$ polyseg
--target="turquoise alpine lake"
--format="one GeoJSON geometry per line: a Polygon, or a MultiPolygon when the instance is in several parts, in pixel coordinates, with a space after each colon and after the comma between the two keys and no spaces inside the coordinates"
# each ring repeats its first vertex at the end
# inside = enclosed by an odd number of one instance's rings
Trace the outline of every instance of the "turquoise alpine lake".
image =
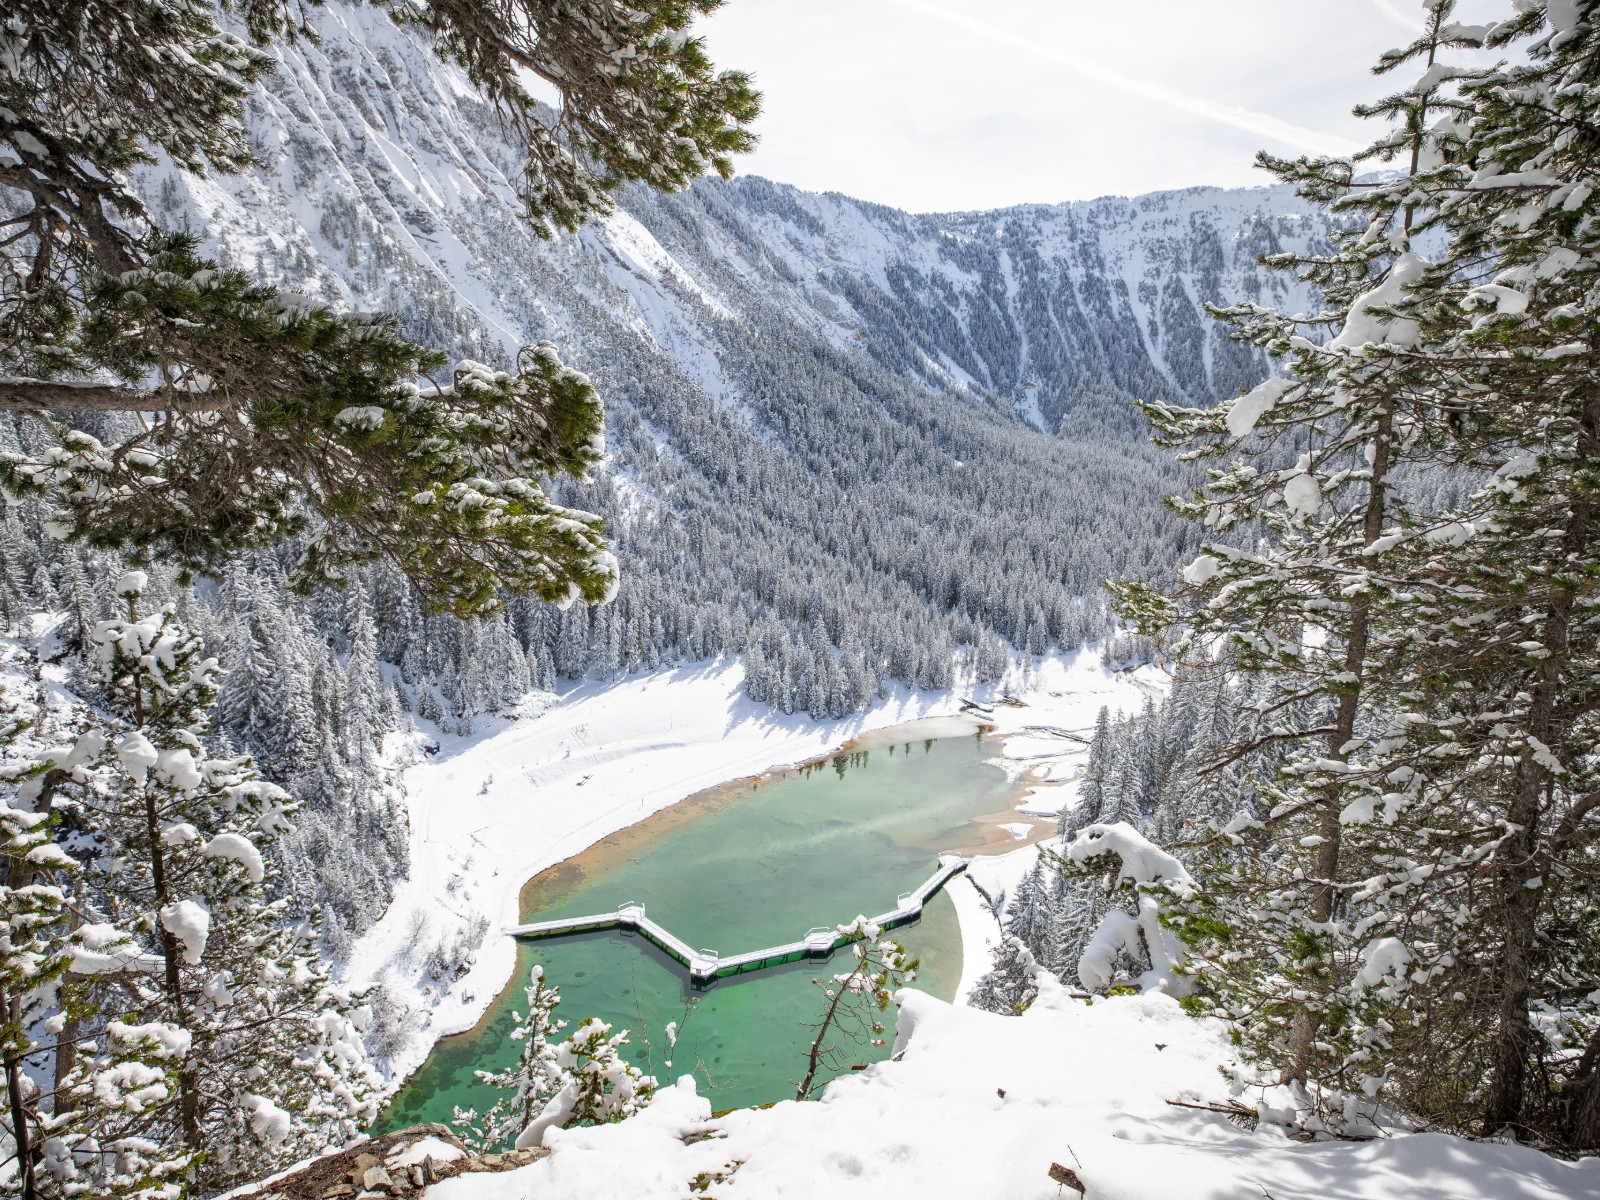
{"type": "MultiPolygon", "coordinates": [[[[692,945],[726,955],[794,941],[808,930],[890,910],[934,871],[939,853],[993,851],[1018,844],[998,822],[1014,821],[1014,784],[991,762],[995,749],[973,723],[945,719],[871,733],[818,762],[710,789],[621,831],[530,881],[521,894],[522,920],[530,922],[613,911],[629,903],[644,904],[649,917],[692,945]]],[[[690,1072],[716,1110],[792,1098],[825,1001],[814,982],[850,968],[852,950],[837,950],[830,962],[803,962],[691,989],[685,969],[638,935],[616,931],[520,943],[514,979],[472,1031],[442,1040],[381,1116],[378,1131],[426,1121],[449,1122],[456,1107],[485,1110],[497,1095],[474,1072],[503,1069],[515,1060],[518,1046],[509,1039],[532,965],[539,964],[563,998],[557,1013],[572,1027],[591,1015],[630,1032],[629,1058],[664,1083],[690,1072]],[[677,1028],[676,1045],[667,1042],[668,1023],[677,1028]]],[[[961,974],[961,941],[952,901],[941,893],[929,903],[920,922],[893,932],[922,962],[914,986],[951,1000],[961,974]]],[[[889,1048],[839,1037],[844,1070],[884,1058],[889,1048]]]]}

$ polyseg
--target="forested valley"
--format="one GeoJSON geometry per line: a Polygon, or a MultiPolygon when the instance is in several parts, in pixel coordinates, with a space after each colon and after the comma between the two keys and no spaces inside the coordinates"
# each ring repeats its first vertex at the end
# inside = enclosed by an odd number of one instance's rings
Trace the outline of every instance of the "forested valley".
{"type": "MultiPolygon", "coordinates": [[[[469,794],[543,804],[538,762],[508,783],[471,759],[486,741],[584,694],[645,690],[685,666],[734,681],[709,715],[715,743],[743,722],[783,735],[962,712],[1024,803],[1055,788],[1055,834],[983,899],[995,941],[954,1006],[903,989],[916,967],[865,915],[834,927],[856,961],[816,982],[827,1005],[796,1100],[805,1120],[907,1120],[883,1085],[915,1036],[961,1067],[923,1076],[922,1094],[964,1122],[988,1121],[1037,1043],[1099,1063],[1092,1088],[1032,1077],[1040,1111],[1073,1111],[1098,1140],[1099,1164],[1050,1148],[1050,1185],[1097,1196],[1126,1138],[1122,1059],[1166,1150],[1280,1164],[1272,1132],[1322,1150],[1357,1141],[1469,1175],[1480,1165],[1591,1184],[1600,1135],[1597,535],[1600,17],[1592,0],[1518,0],[1497,24],[1457,23],[1454,0],[1426,0],[1413,37],[1376,64],[1395,91],[1355,110],[1384,129],[1354,157],[1259,157],[1275,184],[922,215],[732,173],[762,102],[747,74],[717,70],[688,28],[719,2],[466,5],[129,0],[80,13],[29,0],[0,35],[0,648],[1,1063],[8,1195],[212,1196],[361,1137],[439,1033],[432,1012],[483,1014],[472,971],[493,935],[532,936],[515,888],[531,874],[684,796],[605,795],[574,767],[542,820],[570,823],[518,859],[437,850],[406,777],[438,756],[431,816],[469,794]],[[851,1004],[877,1062],[835,1061],[850,1082],[809,1107],[830,1022],[851,1004]],[[1102,709],[1092,730],[1026,722],[1071,705],[1044,677],[1144,704],[1102,709]],[[1021,1053],[971,1055],[1005,1023],[1027,1031],[1021,1053]],[[526,88],[533,75],[565,98],[558,114],[526,88]],[[1033,768],[1005,740],[1054,745],[1033,768]],[[383,934],[387,961],[348,969],[383,934]]],[[[621,1056],[628,1035],[592,1017],[559,1042],[555,987],[536,965],[513,1019],[516,1065],[473,1074],[504,1094],[486,1114],[457,1109],[460,1156],[493,1171],[593,1152],[582,1198],[655,1129],[672,1188],[726,1186],[770,1129],[801,1144],[786,1110],[725,1113],[621,1056]]],[[[592,766],[685,749],[670,696],[654,740],[621,721],[593,746],[582,728],[542,749],[592,766]]],[[[363,1165],[322,1197],[423,1188],[431,1159],[363,1165]]],[[[693,788],[763,769],[729,750],[693,788]]],[[[962,872],[1006,869],[940,853],[946,884],[962,872]]],[[[1325,1186],[1342,1159],[1306,1157],[1325,1186]]]]}

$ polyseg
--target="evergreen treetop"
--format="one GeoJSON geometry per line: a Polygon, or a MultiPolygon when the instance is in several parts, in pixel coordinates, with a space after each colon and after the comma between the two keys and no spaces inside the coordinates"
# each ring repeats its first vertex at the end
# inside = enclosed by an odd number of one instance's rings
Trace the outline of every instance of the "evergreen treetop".
{"type": "MultiPolygon", "coordinates": [[[[41,494],[59,508],[55,531],[100,547],[171,557],[187,568],[211,566],[228,553],[308,530],[311,538],[297,578],[305,585],[340,579],[347,564],[381,556],[407,572],[435,607],[471,616],[496,608],[502,588],[561,603],[609,599],[616,575],[593,516],[552,503],[537,481],[549,473],[583,474],[603,453],[601,405],[587,378],[562,366],[552,346],[527,347],[513,374],[463,362],[448,383],[428,383],[445,362],[401,335],[396,319],[340,313],[199,258],[191,241],[159,231],[124,173],[162,155],[187,171],[240,172],[253,164],[242,122],[245,99],[273,65],[272,40],[314,36],[303,11],[273,0],[217,6],[205,2],[56,5],[23,0],[0,34],[0,186],[16,203],[0,234],[0,408],[39,416],[95,409],[147,414],[120,444],[104,445],[64,421],[47,421],[58,447],[44,454],[11,454],[0,468],[0,483],[11,495],[41,494]],[[223,30],[224,9],[246,36],[223,30]]],[[[500,5],[406,2],[385,5],[397,21],[426,29],[440,55],[462,66],[528,148],[523,193],[530,221],[570,228],[609,207],[608,192],[628,180],[677,189],[710,168],[728,174],[731,154],[750,148],[758,98],[741,72],[716,73],[688,26],[721,0],[561,3],[518,0],[500,5]],[[522,82],[522,71],[541,76],[562,92],[561,113],[542,111],[522,82]]]]}

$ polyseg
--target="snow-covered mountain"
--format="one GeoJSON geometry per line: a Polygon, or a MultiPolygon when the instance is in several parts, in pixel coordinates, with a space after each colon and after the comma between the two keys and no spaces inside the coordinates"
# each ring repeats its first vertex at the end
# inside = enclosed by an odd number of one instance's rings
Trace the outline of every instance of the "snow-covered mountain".
{"type": "Polygon", "coordinates": [[[1035,651],[1103,632],[1102,577],[1165,571],[1192,535],[1168,521],[1157,499],[1182,477],[1145,443],[1130,400],[1136,396],[1209,402],[1257,380],[1265,366],[1205,315],[1205,301],[1258,297],[1300,308],[1304,289],[1255,265],[1260,252],[1323,240],[1327,223],[1282,189],[1186,191],[974,214],[918,215],[751,178],[704,182],[677,197],[625,190],[615,215],[546,241],[525,225],[513,184],[521,158],[468,83],[377,9],[338,1],[310,12],[321,39],[284,48],[281,68],[252,105],[249,126],[261,171],[203,180],[153,168],[146,189],[161,220],[201,231],[217,257],[341,305],[398,310],[416,338],[453,353],[506,364],[519,344],[546,338],[598,381],[608,402],[612,468],[574,498],[607,515],[626,568],[622,600],[602,614],[526,618],[522,640],[549,642],[548,669],[559,676],[626,669],[761,645],[751,694],[819,714],[858,708],[886,677],[947,687],[952,654],[965,647],[990,678],[1010,645],[1035,651]]]}
{"type": "Polygon", "coordinates": [[[1053,432],[1067,413],[1083,406],[1126,416],[1131,395],[1207,402],[1259,377],[1261,366],[1248,350],[1228,341],[1222,327],[1204,313],[1204,304],[1250,298],[1292,305],[1301,298],[1293,281],[1260,269],[1258,255],[1326,236],[1325,222],[1284,189],[1234,190],[1199,188],[1147,196],[953,215],[913,215],[831,194],[816,196],[754,177],[725,186],[708,183],[684,198],[635,197],[635,211],[673,255],[707,277],[720,259],[800,322],[936,389],[970,389],[1010,403],[1034,427],[1053,432]]]}
{"type": "Polygon", "coordinates": [[[833,194],[815,195],[758,178],[703,183],[676,198],[627,190],[615,216],[543,242],[522,223],[514,186],[521,158],[467,82],[374,8],[336,3],[313,12],[321,43],[291,46],[251,113],[252,141],[265,169],[236,179],[161,179],[152,186],[159,213],[202,230],[223,257],[346,304],[402,310],[419,338],[465,353],[498,359],[528,340],[547,336],[619,387],[596,340],[601,327],[666,356],[693,385],[723,403],[738,405],[745,385],[719,360],[750,328],[783,321],[914,378],[931,391],[964,391],[1014,407],[1037,427],[1053,430],[1065,413],[1085,404],[1124,411],[1130,394],[1213,400],[1260,373],[1258,364],[1203,313],[1204,303],[1251,297],[1295,304],[1295,285],[1256,266],[1258,254],[1323,238],[1327,224],[1283,188],[1193,190],[953,215],[915,215],[833,194]]]}

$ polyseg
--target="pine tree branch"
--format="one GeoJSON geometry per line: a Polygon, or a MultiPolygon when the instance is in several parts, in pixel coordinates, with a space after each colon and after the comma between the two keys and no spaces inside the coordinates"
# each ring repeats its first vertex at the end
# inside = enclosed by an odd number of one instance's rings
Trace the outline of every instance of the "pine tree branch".
{"type": "Polygon", "coordinates": [[[1578,832],[1578,826],[1589,813],[1600,807],[1600,790],[1578,799],[1560,822],[1552,839],[1558,849],[1564,849],[1578,832]]]}
{"type": "Polygon", "coordinates": [[[41,380],[24,377],[0,377],[0,412],[33,413],[52,411],[67,412],[181,412],[220,411],[227,407],[228,401],[219,394],[205,393],[183,396],[158,390],[136,389],[112,385],[41,380]]]}
{"type": "Polygon", "coordinates": [[[1258,750],[1277,743],[1300,740],[1320,736],[1327,736],[1336,732],[1334,726],[1321,726],[1310,729],[1274,732],[1234,746],[1224,757],[1213,760],[1197,770],[1196,775],[1210,776],[1223,770],[1258,750]]]}

